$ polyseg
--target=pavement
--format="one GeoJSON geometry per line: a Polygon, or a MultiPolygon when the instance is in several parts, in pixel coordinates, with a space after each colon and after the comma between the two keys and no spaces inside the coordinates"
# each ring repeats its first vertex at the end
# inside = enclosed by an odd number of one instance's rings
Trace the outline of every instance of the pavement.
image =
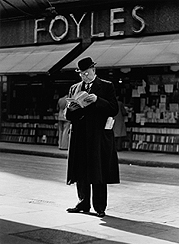
{"type": "MultiPolygon", "coordinates": [[[[121,184],[108,185],[108,205],[105,218],[98,218],[92,208],[90,213],[86,214],[82,213],[70,214],[65,211],[67,207],[75,206],[77,198],[75,185],[67,186],[64,179],[60,182],[28,177],[28,173],[26,176],[20,176],[17,172],[9,173],[3,169],[3,164],[7,164],[2,155],[0,159],[1,160],[0,175],[0,244],[102,244],[170,244],[179,243],[179,184],[173,184],[169,185],[149,183],[141,183],[125,181],[121,181],[121,184]]],[[[5,143],[0,142],[0,152],[15,153],[10,156],[15,163],[18,158],[15,154],[18,153],[25,159],[24,155],[31,155],[33,162],[39,163],[35,156],[40,156],[39,160],[44,160],[44,168],[46,160],[52,164],[60,158],[59,163],[59,167],[66,168],[68,151],[64,151],[52,146],[5,143]]],[[[177,159],[178,155],[160,154],[130,151],[118,152],[119,161],[128,164],[155,166],[155,163],[162,167],[170,167],[170,170],[176,170],[178,163],[177,159]]]]}
{"type": "MultiPolygon", "coordinates": [[[[127,151],[122,151],[118,152],[118,155],[119,163],[122,164],[140,165],[143,166],[162,167],[175,168],[179,168],[179,155],[177,154],[165,153],[159,153],[136,151],[129,151],[125,150],[127,151]]],[[[68,150],[59,150],[57,146],[51,146],[44,144],[30,144],[18,143],[0,142],[0,152],[14,153],[32,155],[49,157],[62,158],[67,158],[68,154],[68,150]]]]}

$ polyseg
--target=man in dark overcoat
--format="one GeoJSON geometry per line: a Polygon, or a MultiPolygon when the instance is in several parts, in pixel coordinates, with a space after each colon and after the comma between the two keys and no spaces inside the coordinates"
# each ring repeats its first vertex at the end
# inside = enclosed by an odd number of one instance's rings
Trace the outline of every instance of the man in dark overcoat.
{"type": "Polygon", "coordinates": [[[97,216],[101,217],[105,216],[105,210],[107,206],[107,184],[120,183],[117,153],[115,147],[114,133],[112,127],[113,118],[118,112],[118,105],[115,94],[115,90],[112,82],[103,80],[97,77],[95,73],[95,64],[90,57],[82,58],[78,63],[78,67],[77,71],[83,80],[76,84],[72,85],[69,91],[69,98],[73,97],[80,92],[87,90],[89,95],[85,100],[89,105],[82,108],[76,103],[69,103],[66,110],[66,118],[71,121],[72,125],[68,161],[67,180],[67,184],[71,184],[76,182],[79,201],[75,207],[66,209],[69,213],[88,212],[91,206],[90,202],[91,186],[92,184],[92,201],[94,210],[97,212],[97,216]],[[107,121],[109,122],[107,126],[107,121]]]}

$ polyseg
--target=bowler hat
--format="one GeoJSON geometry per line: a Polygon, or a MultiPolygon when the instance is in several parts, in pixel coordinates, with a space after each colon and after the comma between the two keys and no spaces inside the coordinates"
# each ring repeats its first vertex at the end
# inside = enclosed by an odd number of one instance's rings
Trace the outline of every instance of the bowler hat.
{"type": "Polygon", "coordinates": [[[78,69],[74,70],[77,72],[85,71],[86,70],[92,67],[96,64],[92,59],[91,57],[86,57],[84,58],[79,61],[78,62],[78,69]]]}

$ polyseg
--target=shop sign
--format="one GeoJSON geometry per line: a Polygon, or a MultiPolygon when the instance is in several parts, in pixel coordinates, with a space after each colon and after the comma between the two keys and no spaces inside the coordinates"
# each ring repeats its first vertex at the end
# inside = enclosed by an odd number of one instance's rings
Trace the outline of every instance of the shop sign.
{"type": "MultiPolygon", "coordinates": [[[[87,23],[86,19],[88,18],[88,13],[83,13],[79,19],[76,19],[74,14],[69,14],[69,16],[58,15],[54,18],[49,21],[48,26],[45,18],[37,19],[35,20],[34,33],[34,43],[38,43],[39,37],[45,32],[47,32],[51,39],[56,42],[60,42],[62,40],[68,35],[70,36],[70,32],[75,31],[75,38],[80,38],[88,26],[89,28],[90,38],[96,37],[98,38],[107,36],[106,31],[102,30],[95,32],[96,21],[95,20],[95,15],[98,13],[92,12],[90,14],[90,23],[87,27],[87,23]]],[[[109,22],[107,28],[109,31],[109,37],[117,36],[121,36],[125,35],[125,31],[120,27],[125,24],[126,24],[126,20],[124,16],[125,14],[125,8],[114,8],[110,9],[109,18],[109,22]]],[[[132,9],[132,13],[131,15],[133,20],[138,24],[138,28],[134,28],[133,26],[130,26],[131,30],[133,34],[138,34],[142,32],[145,28],[146,24],[144,19],[139,15],[139,11],[141,12],[144,8],[141,6],[136,6],[132,9]]],[[[100,19],[97,20],[100,21],[100,19]]]]}

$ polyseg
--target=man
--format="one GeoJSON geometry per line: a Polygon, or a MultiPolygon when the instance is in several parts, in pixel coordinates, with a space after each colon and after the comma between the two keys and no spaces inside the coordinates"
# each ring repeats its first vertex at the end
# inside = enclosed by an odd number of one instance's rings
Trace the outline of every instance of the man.
{"type": "Polygon", "coordinates": [[[89,212],[91,206],[90,202],[91,188],[91,184],[93,193],[92,198],[93,207],[96,212],[98,217],[105,217],[105,210],[107,206],[107,184],[118,183],[120,182],[119,178],[119,174],[117,153],[115,149],[114,135],[111,126],[106,124],[108,118],[114,117],[118,112],[118,104],[116,99],[114,87],[112,83],[98,78],[95,73],[95,64],[90,57],[82,58],[78,63],[78,67],[77,71],[81,77],[82,81],[72,86],[69,92],[69,97],[73,97],[80,92],[87,90],[89,95],[85,100],[89,105],[83,108],[82,108],[76,103],[71,102],[67,107],[66,112],[66,118],[71,121],[72,125],[70,144],[68,161],[67,184],[71,184],[76,182],[79,201],[75,207],[66,209],[70,213],[85,212],[89,212]]]}
{"type": "Polygon", "coordinates": [[[115,117],[114,119],[115,119],[114,127],[113,127],[115,139],[116,146],[116,150],[118,151],[122,151],[122,144],[124,140],[127,135],[126,127],[125,122],[125,116],[127,116],[127,111],[124,105],[119,99],[119,97],[117,97],[118,101],[119,112],[118,113],[115,117]]]}
{"type": "Polygon", "coordinates": [[[68,149],[69,137],[70,122],[67,120],[66,119],[64,115],[64,110],[66,106],[67,100],[66,102],[67,95],[66,95],[63,97],[59,98],[57,105],[57,110],[59,111],[58,118],[58,131],[59,135],[58,146],[60,150],[66,150],[68,149]]]}

